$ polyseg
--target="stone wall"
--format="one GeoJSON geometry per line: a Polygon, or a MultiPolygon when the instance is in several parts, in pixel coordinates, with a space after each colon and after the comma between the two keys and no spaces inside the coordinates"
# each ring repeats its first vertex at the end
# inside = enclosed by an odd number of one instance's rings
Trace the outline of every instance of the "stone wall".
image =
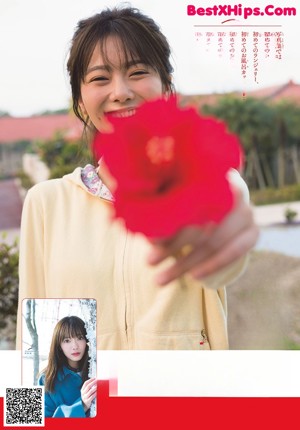
{"type": "Polygon", "coordinates": [[[42,161],[40,159],[38,155],[36,154],[27,154],[27,153],[23,155],[23,168],[24,172],[28,175],[34,184],[47,180],[49,177],[50,171],[46,164],[42,161]]]}

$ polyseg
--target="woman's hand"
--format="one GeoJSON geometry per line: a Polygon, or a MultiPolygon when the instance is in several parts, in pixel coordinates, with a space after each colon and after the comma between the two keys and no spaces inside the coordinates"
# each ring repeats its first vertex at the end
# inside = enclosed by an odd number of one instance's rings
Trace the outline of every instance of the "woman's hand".
{"type": "Polygon", "coordinates": [[[90,407],[92,402],[95,398],[97,393],[97,382],[96,378],[92,378],[85,381],[81,389],[81,397],[85,413],[90,407]]]}
{"type": "Polygon", "coordinates": [[[172,266],[160,273],[156,279],[159,285],[165,285],[187,272],[197,279],[202,279],[218,271],[246,254],[255,244],[258,238],[259,230],[254,222],[252,209],[243,199],[241,191],[237,188],[235,191],[236,196],[235,205],[230,213],[218,225],[194,226],[189,226],[182,229],[174,236],[167,240],[158,240],[152,241],[153,247],[148,259],[148,262],[152,265],[158,264],[168,257],[172,255],[176,257],[176,261],[172,266]]]}

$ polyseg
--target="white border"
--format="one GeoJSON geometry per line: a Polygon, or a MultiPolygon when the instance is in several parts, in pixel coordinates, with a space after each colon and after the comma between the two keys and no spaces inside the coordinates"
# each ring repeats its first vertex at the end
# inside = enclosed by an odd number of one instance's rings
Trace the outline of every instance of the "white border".
{"type": "MultiPolygon", "coordinates": [[[[152,396],[159,397],[163,396],[172,397],[176,396],[189,397],[300,397],[300,373],[299,369],[300,351],[246,351],[98,351],[97,364],[97,375],[100,380],[118,380],[118,396],[152,396]]],[[[0,371],[0,397],[4,397],[4,392],[6,387],[20,386],[21,377],[21,356],[20,351],[0,351],[1,366],[0,371]],[[13,373],[7,369],[14,369],[13,373]]]]}

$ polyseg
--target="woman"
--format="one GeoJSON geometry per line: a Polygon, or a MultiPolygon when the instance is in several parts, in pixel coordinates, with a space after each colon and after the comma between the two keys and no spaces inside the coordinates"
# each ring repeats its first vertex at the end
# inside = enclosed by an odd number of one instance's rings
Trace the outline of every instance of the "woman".
{"type": "MultiPolygon", "coordinates": [[[[251,209],[242,196],[247,194],[247,188],[237,172],[231,172],[231,181],[236,195],[234,208],[217,228],[207,231],[195,226],[188,226],[171,238],[150,243],[141,235],[128,233],[120,222],[111,222],[111,194],[114,184],[103,162],[97,170],[90,166],[79,168],[62,178],[38,184],[29,191],[24,206],[21,230],[20,285],[20,302],[25,297],[84,297],[97,299],[97,349],[228,349],[226,322],[226,302],[224,286],[238,276],[244,268],[247,251],[255,244],[257,233],[251,209]],[[186,256],[186,248],[194,249],[186,256]]],[[[170,48],[166,39],[153,20],[132,8],[107,10],[80,22],[73,37],[68,64],[75,113],[84,123],[88,132],[107,130],[105,115],[130,116],[142,102],[162,96],[167,97],[173,92],[170,58],[170,48]]]]}
{"type": "Polygon", "coordinates": [[[92,401],[96,396],[96,378],[88,379],[88,349],[85,326],[83,320],[75,316],[70,316],[62,319],[56,324],[51,343],[47,366],[42,373],[39,379],[38,383],[45,386],[45,417],[84,417],[89,416],[89,411],[92,401]]]}

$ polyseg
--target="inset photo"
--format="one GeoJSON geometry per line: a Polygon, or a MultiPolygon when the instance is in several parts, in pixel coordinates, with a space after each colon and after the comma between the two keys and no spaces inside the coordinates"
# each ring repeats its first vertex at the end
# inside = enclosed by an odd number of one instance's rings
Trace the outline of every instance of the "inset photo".
{"type": "Polygon", "coordinates": [[[45,393],[45,417],[75,418],[94,417],[96,413],[97,380],[96,376],[97,362],[96,327],[96,299],[37,299],[29,298],[22,301],[22,385],[30,387],[35,386],[43,386],[45,393]]]}

